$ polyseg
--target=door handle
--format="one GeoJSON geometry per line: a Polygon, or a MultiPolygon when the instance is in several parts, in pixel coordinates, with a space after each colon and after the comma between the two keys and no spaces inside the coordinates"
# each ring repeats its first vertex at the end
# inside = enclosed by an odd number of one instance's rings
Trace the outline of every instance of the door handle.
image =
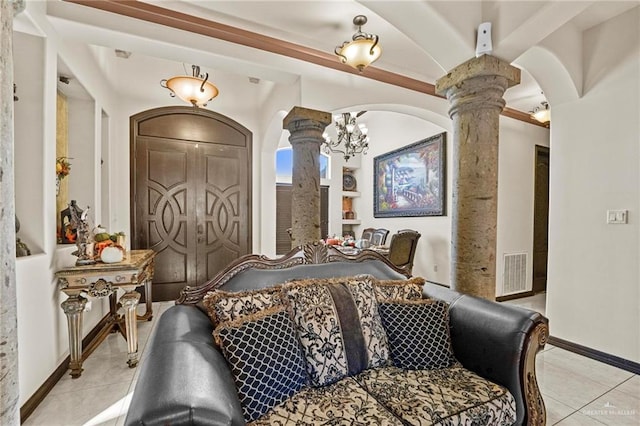
{"type": "Polygon", "coordinates": [[[202,223],[201,225],[200,223],[197,227],[197,233],[200,235],[202,235],[204,232],[202,223]]]}

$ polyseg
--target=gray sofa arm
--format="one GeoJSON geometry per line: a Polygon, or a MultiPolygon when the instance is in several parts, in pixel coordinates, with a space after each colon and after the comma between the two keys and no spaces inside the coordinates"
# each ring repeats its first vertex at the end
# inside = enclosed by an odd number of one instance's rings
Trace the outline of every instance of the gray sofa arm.
{"type": "Polygon", "coordinates": [[[517,420],[516,424],[544,424],[546,417],[545,407],[537,383],[535,373],[535,355],[545,345],[548,334],[548,320],[539,313],[509,305],[494,302],[468,295],[464,295],[444,287],[428,283],[424,285],[423,293],[427,296],[444,300],[450,304],[450,318],[452,343],[455,356],[465,367],[481,376],[504,386],[512,393],[516,402],[517,420]]]}
{"type": "Polygon", "coordinates": [[[146,356],[138,368],[141,368],[125,423],[129,425],[245,425],[241,407],[233,380],[224,358],[214,344],[212,334],[212,325],[208,317],[200,310],[192,306],[177,305],[170,308],[161,316],[145,351],[146,356]]]}

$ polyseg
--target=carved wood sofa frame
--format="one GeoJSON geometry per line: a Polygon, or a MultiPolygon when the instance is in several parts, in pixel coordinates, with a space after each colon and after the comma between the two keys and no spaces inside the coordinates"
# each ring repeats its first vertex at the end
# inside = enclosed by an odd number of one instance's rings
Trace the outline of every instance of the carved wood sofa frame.
{"type": "MultiPolygon", "coordinates": [[[[223,286],[239,274],[248,270],[282,270],[299,265],[317,265],[335,262],[351,262],[355,263],[373,260],[384,263],[390,269],[406,277],[411,277],[406,269],[397,267],[385,256],[371,250],[363,250],[359,253],[354,255],[345,254],[334,248],[320,243],[310,243],[293,249],[290,253],[279,258],[274,259],[261,255],[246,255],[233,262],[226,268],[209,281],[198,287],[185,287],[175,304],[194,305],[199,304],[206,293],[219,287],[223,286]]],[[[546,411],[536,378],[535,365],[535,359],[537,354],[544,346],[548,337],[548,321],[540,315],[535,325],[526,337],[519,363],[520,367],[519,371],[521,386],[520,391],[523,395],[525,408],[524,424],[531,425],[546,425],[546,411]]],[[[424,292],[426,296],[444,299],[451,304],[457,303],[460,298],[475,298],[477,303],[493,303],[467,295],[463,295],[447,288],[433,283],[426,283],[424,292]]]]}

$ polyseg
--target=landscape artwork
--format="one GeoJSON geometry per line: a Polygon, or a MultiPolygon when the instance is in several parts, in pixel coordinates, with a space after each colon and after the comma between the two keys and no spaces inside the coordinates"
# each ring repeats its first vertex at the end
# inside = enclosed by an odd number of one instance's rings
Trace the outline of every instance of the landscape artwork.
{"type": "Polygon", "coordinates": [[[445,215],[446,195],[446,176],[445,171],[446,157],[445,153],[446,145],[445,133],[436,135],[374,158],[374,217],[399,217],[440,216],[445,215]]]}

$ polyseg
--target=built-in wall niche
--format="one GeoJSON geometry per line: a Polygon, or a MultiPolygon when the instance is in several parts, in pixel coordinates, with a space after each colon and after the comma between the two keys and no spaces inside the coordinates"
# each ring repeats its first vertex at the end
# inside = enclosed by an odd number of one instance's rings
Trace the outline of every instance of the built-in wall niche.
{"type": "MultiPolygon", "coordinates": [[[[43,253],[46,246],[44,208],[45,181],[48,173],[53,173],[53,164],[49,169],[45,167],[45,125],[43,104],[44,100],[45,74],[44,60],[45,56],[45,39],[25,33],[13,31],[13,50],[20,53],[13,56],[14,70],[14,79],[17,101],[14,102],[14,155],[15,211],[20,223],[20,229],[17,236],[29,249],[32,255],[43,253]]],[[[27,259],[32,256],[27,256],[21,259],[27,259]]]]}
{"type": "Polygon", "coordinates": [[[101,154],[100,145],[101,137],[97,136],[97,128],[102,120],[102,110],[96,112],[96,103],[62,60],[58,59],[57,87],[56,134],[56,237],[59,244],[73,244],[76,236],[71,230],[71,225],[63,213],[74,199],[81,210],[91,209],[88,216],[91,224],[97,225],[96,218],[101,215],[100,203],[101,197],[96,196],[97,183],[101,176],[99,163],[101,154]]]}
{"type": "Polygon", "coordinates": [[[108,229],[112,229],[113,225],[110,221],[111,216],[110,191],[110,171],[111,169],[109,135],[109,128],[110,118],[103,109],[101,112],[101,129],[100,152],[100,214],[98,217],[96,208],[96,222],[102,225],[108,229]]]}

